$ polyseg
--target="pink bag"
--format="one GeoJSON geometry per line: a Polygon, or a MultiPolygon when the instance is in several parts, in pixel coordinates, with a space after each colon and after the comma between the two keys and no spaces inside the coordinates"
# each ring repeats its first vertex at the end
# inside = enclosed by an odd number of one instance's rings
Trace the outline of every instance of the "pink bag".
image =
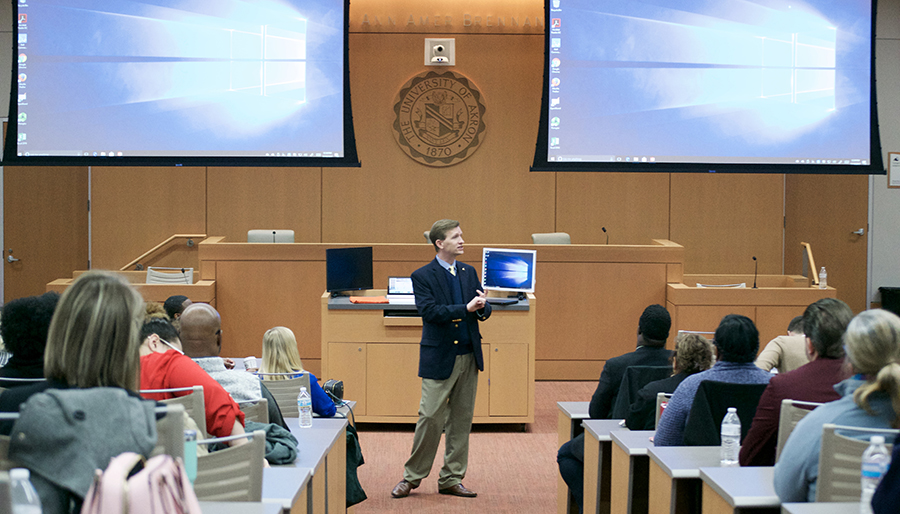
{"type": "Polygon", "coordinates": [[[138,454],[126,452],[112,459],[105,471],[96,470],[94,480],[81,509],[81,514],[164,514],[202,514],[199,503],[181,462],[168,455],[160,455],[152,458],[146,462],[143,469],[129,478],[129,474],[144,458],[138,454]]]}

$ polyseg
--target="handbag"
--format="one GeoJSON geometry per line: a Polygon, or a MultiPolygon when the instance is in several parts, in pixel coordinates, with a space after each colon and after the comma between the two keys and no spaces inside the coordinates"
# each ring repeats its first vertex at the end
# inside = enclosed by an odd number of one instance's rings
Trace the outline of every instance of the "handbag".
{"type": "Polygon", "coordinates": [[[96,470],[93,482],[82,505],[81,514],[202,514],[198,500],[180,459],[174,459],[168,455],[158,455],[145,462],[143,457],[137,453],[125,452],[112,459],[105,471],[96,470]]]}

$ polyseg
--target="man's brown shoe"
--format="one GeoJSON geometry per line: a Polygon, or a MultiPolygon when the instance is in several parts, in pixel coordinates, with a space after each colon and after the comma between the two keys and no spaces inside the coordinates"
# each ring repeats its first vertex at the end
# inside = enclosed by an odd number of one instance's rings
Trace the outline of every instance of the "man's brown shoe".
{"type": "Polygon", "coordinates": [[[466,488],[465,488],[461,483],[444,489],[439,489],[439,494],[445,494],[457,496],[462,497],[472,498],[477,496],[477,493],[466,488]]]}
{"type": "Polygon", "coordinates": [[[408,496],[411,490],[417,488],[419,485],[414,485],[404,479],[399,482],[392,490],[391,495],[394,498],[403,498],[408,496]]]}

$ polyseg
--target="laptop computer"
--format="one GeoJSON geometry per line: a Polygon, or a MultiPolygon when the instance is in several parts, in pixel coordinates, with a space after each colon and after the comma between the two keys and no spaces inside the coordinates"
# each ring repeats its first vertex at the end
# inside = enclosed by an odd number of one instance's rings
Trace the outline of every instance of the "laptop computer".
{"type": "Polygon", "coordinates": [[[415,299],[411,277],[399,277],[394,276],[389,277],[387,295],[388,303],[394,305],[415,305],[415,299]]]}

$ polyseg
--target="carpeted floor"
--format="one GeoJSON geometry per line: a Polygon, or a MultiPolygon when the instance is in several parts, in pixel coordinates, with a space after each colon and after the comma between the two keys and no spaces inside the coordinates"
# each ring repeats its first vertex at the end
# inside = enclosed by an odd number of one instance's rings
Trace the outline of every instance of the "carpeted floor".
{"type": "Polygon", "coordinates": [[[366,463],[359,470],[359,479],[369,498],[355,507],[358,514],[387,513],[443,514],[447,513],[542,514],[555,512],[558,472],[556,463],[557,441],[557,401],[589,401],[597,382],[537,382],[535,389],[535,421],[522,433],[520,425],[475,425],[471,434],[468,473],[463,485],[479,494],[472,499],[437,494],[437,475],[442,464],[443,444],[439,450],[430,476],[407,498],[395,499],[390,496],[391,489],[402,479],[403,467],[411,448],[414,425],[360,424],[359,429],[360,441],[366,463]]]}

